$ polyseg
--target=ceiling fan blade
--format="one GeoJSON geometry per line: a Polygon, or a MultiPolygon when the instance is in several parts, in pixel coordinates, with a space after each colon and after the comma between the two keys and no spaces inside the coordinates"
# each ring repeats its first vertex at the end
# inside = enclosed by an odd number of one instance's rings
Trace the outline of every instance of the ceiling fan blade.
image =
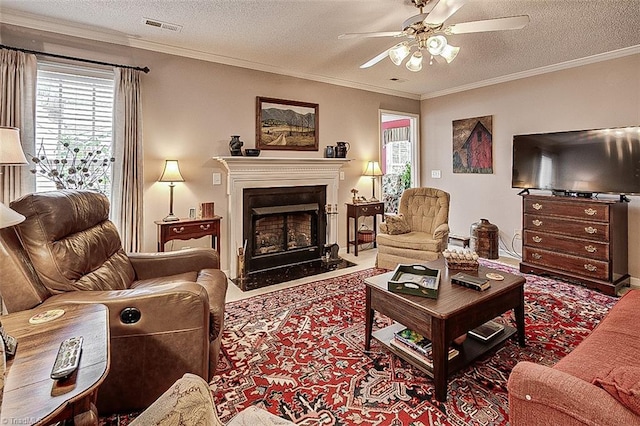
{"type": "Polygon", "coordinates": [[[457,10],[465,4],[469,0],[440,0],[431,11],[425,19],[424,23],[432,26],[436,26],[441,24],[454,14],[457,10]]]}
{"type": "Polygon", "coordinates": [[[387,57],[388,57],[388,53],[390,49],[387,49],[365,63],[360,66],[359,68],[363,69],[368,68],[376,64],[381,61],[387,57]]]}
{"type": "Polygon", "coordinates": [[[476,21],[454,24],[448,27],[446,31],[447,33],[456,34],[473,33],[480,32],[523,29],[530,21],[529,16],[525,15],[517,16],[476,21]]]}
{"type": "Polygon", "coordinates": [[[402,31],[395,31],[391,32],[378,32],[356,33],[347,33],[339,35],[337,39],[345,39],[362,38],[385,37],[398,37],[406,34],[402,31]]]}

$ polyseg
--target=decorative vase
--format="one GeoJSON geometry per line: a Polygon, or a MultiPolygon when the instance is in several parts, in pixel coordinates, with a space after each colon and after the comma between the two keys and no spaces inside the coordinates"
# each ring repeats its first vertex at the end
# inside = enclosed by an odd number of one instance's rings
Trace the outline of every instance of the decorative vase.
{"type": "Polygon", "coordinates": [[[336,142],[335,155],[336,158],[346,158],[347,152],[349,151],[350,145],[348,142],[336,142]]]}
{"type": "Polygon", "coordinates": [[[232,135],[231,137],[231,141],[229,142],[229,146],[230,152],[232,156],[242,156],[242,152],[241,147],[243,146],[243,142],[239,139],[241,137],[238,135],[232,135]]]}

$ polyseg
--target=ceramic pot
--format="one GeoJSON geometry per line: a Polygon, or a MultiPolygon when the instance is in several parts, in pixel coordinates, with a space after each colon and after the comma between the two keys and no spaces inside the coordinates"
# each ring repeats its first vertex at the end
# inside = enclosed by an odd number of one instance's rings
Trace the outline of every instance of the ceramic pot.
{"type": "Polygon", "coordinates": [[[231,141],[229,142],[229,146],[230,152],[232,156],[242,156],[241,146],[242,147],[243,146],[243,142],[239,139],[241,137],[238,135],[234,135],[232,136],[231,137],[231,141]]]}
{"type": "Polygon", "coordinates": [[[335,155],[336,158],[346,158],[348,152],[351,145],[347,142],[336,142],[335,155]]]}
{"type": "Polygon", "coordinates": [[[489,259],[495,259],[499,258],[498,235],[499,230],[497,226],[491,223],[486,219],[481,219],[480,221],[471,225],[471,243],[470,248],[478,254],[478,256],[489,259]]]}
{"type": "Polygon", "coordinates": [[[325,158],[334,158],[335,156],[335,150],[334,146],[326,146],[324,154],[325,158]]]}

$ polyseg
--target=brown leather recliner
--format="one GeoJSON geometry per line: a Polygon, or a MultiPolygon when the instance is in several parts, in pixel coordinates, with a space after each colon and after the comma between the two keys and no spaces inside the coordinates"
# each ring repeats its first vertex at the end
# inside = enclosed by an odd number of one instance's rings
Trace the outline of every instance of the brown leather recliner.
{"type": "Polygon", "coordinates": [[[145,254],[125,254],[115,225],[109,219],[109,201],[103,194],[87,191],[63,190],[26,195],[10,204],[12,208],[25,216],[26,220],[15,227],[1,230],[0,265],[0,293],[9,312],[64,303],[102,303],[109,307],[111,360],[109,373],[98,393],[98,408],[101,413],[130,412],[146,408],[185,373],[190,372],[209,380],[214,375],[219,353],[228,278],[219,269],[218,253],[211,249],[191,249],[174,252],[145,254]],[[140,314],[140,319],[129,324],[122,314],[125,308],[135,308],[140,314]]]}

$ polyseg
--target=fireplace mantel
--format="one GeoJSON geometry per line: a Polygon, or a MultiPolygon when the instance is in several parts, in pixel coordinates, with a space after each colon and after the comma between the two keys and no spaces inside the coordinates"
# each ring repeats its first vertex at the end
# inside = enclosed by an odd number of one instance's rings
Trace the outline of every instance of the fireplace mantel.
{"type": "Polygon", "coordinates": [[[342,166],[351,160],[346,159],[324,158],[293,158],[228,156],[229,157],[213,157],[227,170],[227,186],[228,208],[226,215],[228,227],[228,237],[226,242],[228,257],[227,269],[230,277],[235,278],[237,274],[236,261],[238,249],[243,246],[242,214],[243,210],[243,189],[250,188],[288,187],[315,185],[327,185],[327,204],[338,205],[339,171],[342,166]]]}

